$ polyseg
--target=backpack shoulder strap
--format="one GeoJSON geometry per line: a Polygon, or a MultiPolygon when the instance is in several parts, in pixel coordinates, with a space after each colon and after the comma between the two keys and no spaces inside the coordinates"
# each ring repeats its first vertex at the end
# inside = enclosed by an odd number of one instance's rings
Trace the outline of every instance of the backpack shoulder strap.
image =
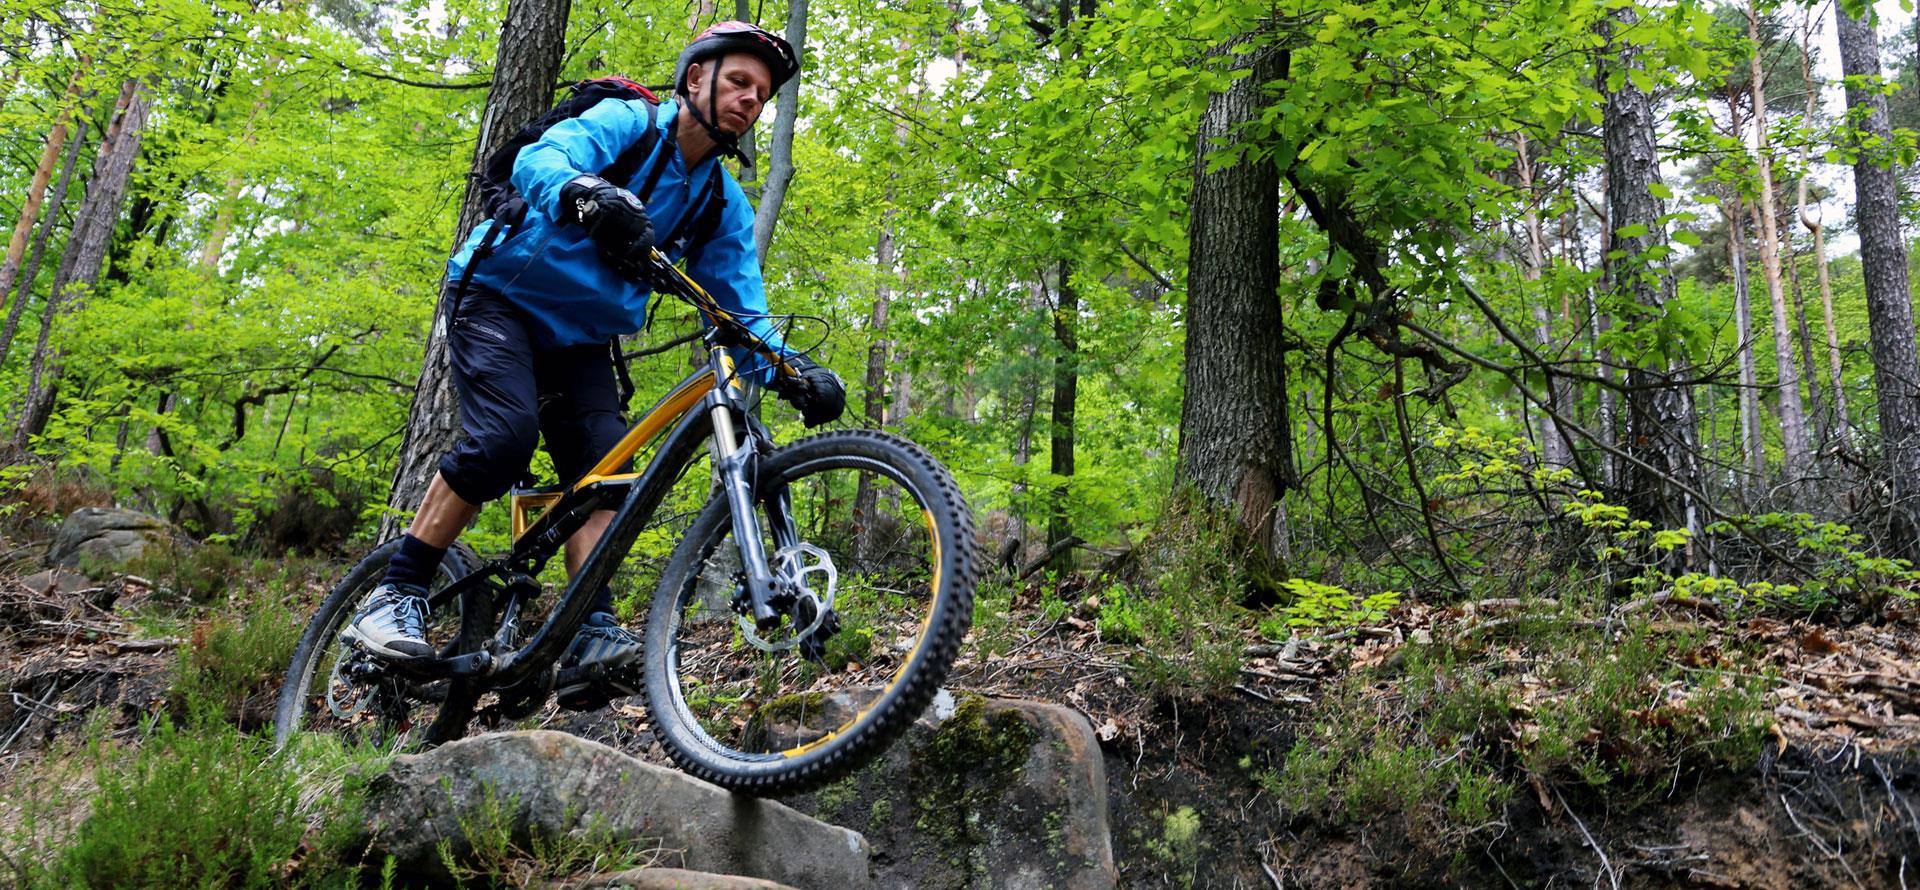
{"type": "MultiPolygon", "coordinates": [[[[613,162],[601,172],[601,178],[623,187],[637,174],[641,166],[652,153],[659,141],[657,126],[658,103],[649,99],[642,99],[647,109],[647,121],[643,135],[619,154],[613,162]]],[[[640,193],[639,198],[644,202],[647,196],[640,193]]]]}
{"type": "Polygon", "coordinates": [[[704,242],[714,237],[723,221],[727,204],[726,194],[721,170],[716,170],[710,178],[705,191],[704,204],[690,234],[694,242],[704,242]]]}

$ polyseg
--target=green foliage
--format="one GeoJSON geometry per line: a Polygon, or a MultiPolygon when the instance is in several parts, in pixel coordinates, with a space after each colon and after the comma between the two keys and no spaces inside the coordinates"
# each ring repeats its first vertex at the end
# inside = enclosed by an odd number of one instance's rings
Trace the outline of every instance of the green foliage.
{"type": "Polygon", "coordinates": [[[1146,845],[1148,852],[1163,863],[1177,882],[1184,887],[1194,887],[1194,874],[1204,849],[1208,846],[1203,833],[1203,820],[1192,807],[1182,806],[1165,814],[1160,837],[1148,839],[1146,845]]]}
{"type": "Polygon", "coordinates": [[[305,617],[271,596],[256,596],[237,614],[223,611],[196,625],[175,667],[169,695],[179,711],[237,720],[245,724],[264,721],[305,624],[305,617]]]}
{"type": "Polygon", "coordinates": [[[1291,818],[1316,815],[1367,825],[1389,814],[1403,819],[1416,841],[1441,850],[1504,824],[1504,807],[1524,781],[1573,782],[1612,787],[1628,795],[1665,787],[1677,770],[1742,769],[1757,759],[1766,724],[1765,683],[1738,669],[1692,668],[1688,664],[1723,658],[1740,665],[1741,653],[1704,653],[1699,638],[1631,623],[1615,634],[1580,619],[1580,612],[1535,607],[1522,615],[1499,646],[1467,640],[1404,645],[1395,658],[1351,676],[1318,703],[1278,766],[1260,776],[1291,818]],[[1383,697],[1374,690],[1391,686],[1399,694],[1383,697]]]}
{"type": "Polygon", "coordinates": [[[488,785],[476,809],[458,819],[463,844],[457,853],[452,838],[442,839],[436,847],[440,861],[459,886],[518,887],[600,873],[623,871],[652,865],[662,857],[658,842],[618,839],[605,823],[594,819],[582,830],[549,837],[537,831],[528,834],[519,829],[518,800],[512,796],[501,797],[488,785]]]}
{"type": "Polygon", "coordinates": [[[183,730],[163,718],[133,756],[115,764],[104,747],[95,754],[100,767],[99,787],[86,820],[79,825],[57,868],[57,882],[100,887],[271,887],[285,884],[285,870],[307,826],[299,807],[301,789],[296,776],[284,762],[269,758],[270,745],[264,740],[212,725],[183,730]]]}
{"type": "Polygon", "coordinates": [[[1313,628],[1377,623],[1385,619],[1389,611],[1400,602],[1401,594],[1397,591],[1381,591],[1361,598],[1340,587],[1300,578],[1292,578],[1280,583],[1281,588],[1293,598],[1276,616],[1260,620],[1261,633],[1270,638],[1282,638],[1289,635],[1294,628],[1313,628]]]}
{"type": "MultiPolygon", "coordinates": [[[[123,566],[113,567],[115,571],[137,576],[153,582],[157,599],[174,603],[205,605],[219,601],[226,596],[232,583],[241,576],[244,563],[226,542],[216,541],[199,544],[170,538],[162,542],[150,542],[141,554],[123,566]]],[[[103,575],[106,567],[97,567],[95,571],[103,575]]]]}
{"type": "Polygon", "coordinates": [[[1148,544],[1154,575],[1141,584],[1138,596],[1121,587],[1113,605],[1102,599],[1101,627],[1111,626],[1123,633],[1137,629],[1139,648],[1129,660],[1132,677],[1145,690],[1160,695],[1203,696],[1225,693],[1238,681],[1244,630],[1252,619],[1241,603],[1261,580],[1255,573],[1266,561],[1243,540],[1236,523],[1197,497],[1181,497],[1182,506],[1168,512],[1148,544]]]}

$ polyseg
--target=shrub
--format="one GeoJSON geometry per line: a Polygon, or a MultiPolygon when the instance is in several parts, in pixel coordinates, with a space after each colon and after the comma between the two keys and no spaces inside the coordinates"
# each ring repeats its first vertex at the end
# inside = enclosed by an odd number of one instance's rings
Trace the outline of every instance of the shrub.
{"type": "Polygon", "coordinates": [[[266,887],[284,883],[284,866],[297,850],[306,824],[299,811],[299,782],[284,762],[269,757],[269,743],[223,726],[205,724],[187,733],[163,718],[132,760],[115,767],[103,767],[90,815],[81,823],[59,865],[61,884],[115,888],[266,887]]]}
{"type": "Polygon", "coordinates": [[[248,729],[264,721],[303,629],[301,618],[291,608],[275,599],[263,597],[254,600],[238,615],[222,613],[196,626],[175,667],[170,696],[177,714],[192,713],[229,719],[248,729]]]}

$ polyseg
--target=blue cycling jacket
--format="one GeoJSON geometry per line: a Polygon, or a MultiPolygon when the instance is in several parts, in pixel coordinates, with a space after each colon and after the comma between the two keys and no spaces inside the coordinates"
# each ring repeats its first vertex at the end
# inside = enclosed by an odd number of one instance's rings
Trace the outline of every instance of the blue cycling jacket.
{"type": "MultiPolygon", "coordinates": [[[[644,322],[651,290],[621,277],[602,262],[583,228],[554,222],[561,186],[581,174],[599,175],[628,146],[640,141],[648,124],[647,104],[641,100],[604,100],[582,115],[556,123],[518,154],[510,182],[529,204],[528,215],[474,268],[472,283],[500,292],[533,318],[536,345],[549,348],[607,342],[612,337],[637,332],[644,322]]],[[[662,131],[652,153],[669,152],[664,171],[644,204],[659,236],[676,231],[713,176],[720,176],[725,212],[713,237],[701,243],[659,246],[671,261],[686,259],[686,271],[724,308],[739,315],[751,331],[785,353],[785,344],[770,322],[753,234],[754,212],[743,191],[714,155],[689,170],[669,130],[677,118],[677,103],[669,99],[658,106],[654,125],[662,131]]],[[[477,227],[448,263],[449,279],[457,281],[497,223],[490,220],[477,227]]],[[[659,157],[648,157],[630,182],[615,183],[637,193],[659,157]]]]}

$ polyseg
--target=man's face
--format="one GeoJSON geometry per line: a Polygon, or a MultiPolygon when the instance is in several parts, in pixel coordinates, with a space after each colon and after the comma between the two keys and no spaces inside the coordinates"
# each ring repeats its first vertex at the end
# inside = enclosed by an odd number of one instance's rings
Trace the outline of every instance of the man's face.
{"type": "Polygon", "coordinates": [[[714,58],[692,67],[688,84],[689,99],[703,114],[709,110],[710,91],[717,90],[714,127],[739,136],[754,125],[771,93],[772,75],[765,62],[751,53],[736,53],[714,58]]]}

